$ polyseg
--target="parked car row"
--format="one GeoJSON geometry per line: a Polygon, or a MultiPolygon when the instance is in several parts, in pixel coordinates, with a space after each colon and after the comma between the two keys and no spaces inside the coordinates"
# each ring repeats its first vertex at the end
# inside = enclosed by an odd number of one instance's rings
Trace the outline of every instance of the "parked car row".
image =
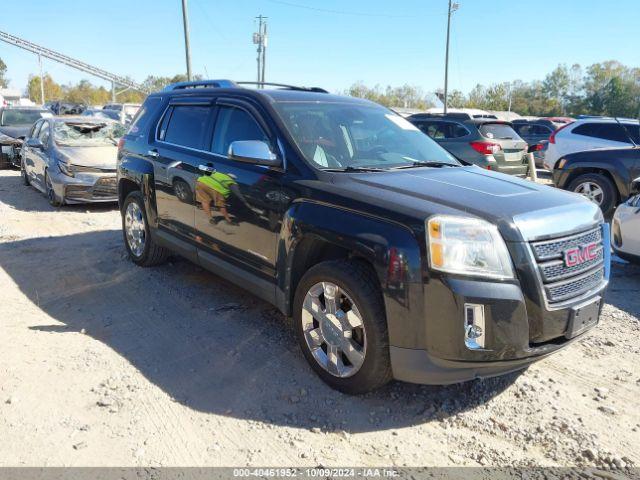
{"type": "Polygon", "coordinates": [[[27,107],[22,106],[18,107],[0,107],[0,168],[6,168],[10,166],[19,166],[19,153],[24,139],[33,124],[40,119],[52,116],[51,112],[45,109],[38,107],[27,107]]]}

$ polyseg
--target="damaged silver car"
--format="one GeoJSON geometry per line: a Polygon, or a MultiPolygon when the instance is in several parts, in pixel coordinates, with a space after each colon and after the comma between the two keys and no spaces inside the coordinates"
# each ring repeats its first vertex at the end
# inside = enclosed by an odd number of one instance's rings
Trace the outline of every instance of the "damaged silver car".
{"type": "Polygon", "coordinates": [[[24,142],[21,157],[21,174],[25,185],[31,185],[46,194],[50,204],[57,207],[66,204],[97,202],[117,202],[116,174],[117,144],[125,131],[124,126],[111,120],[87,117],[57,117],[48,119],[42,119],[35,123],[24,142]]]}

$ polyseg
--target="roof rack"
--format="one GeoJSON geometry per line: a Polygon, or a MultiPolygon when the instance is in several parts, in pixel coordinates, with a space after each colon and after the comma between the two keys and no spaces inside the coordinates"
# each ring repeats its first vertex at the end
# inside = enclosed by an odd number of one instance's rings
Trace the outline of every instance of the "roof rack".
{"type": "Polygon", "coordinates": [[[169,85],[164,88],[164,91],[170,91],[183,89],[196,88],[235,88],[239,85],[237,83],[230,80],[222,79],[216,80],[203,80],[180,82],[174,83],[169,85]]]}
{"type": "Polygon", "coordinates": [[[268,82],[241,81],[239,82],[235,82],[239,85],[250,85],[267,86],[271,86],[278,87],[291,90],[302,91],[306,91],[320,93],[329,93],[328,91],[319,87],[311,87],[297,86],[285,84],[268,82]]]}

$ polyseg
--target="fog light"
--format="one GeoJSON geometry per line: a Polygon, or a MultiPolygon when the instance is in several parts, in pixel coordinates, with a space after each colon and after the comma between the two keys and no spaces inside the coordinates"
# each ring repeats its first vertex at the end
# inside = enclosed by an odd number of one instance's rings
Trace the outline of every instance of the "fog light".
{"type": "Polygon", "coordinates": [[[485,326],[484,305],[478,304],[464,304],[465,320],[464,330],[465,336],[465,345],[470,349],[484,349],[485,345],[485,326]]]}

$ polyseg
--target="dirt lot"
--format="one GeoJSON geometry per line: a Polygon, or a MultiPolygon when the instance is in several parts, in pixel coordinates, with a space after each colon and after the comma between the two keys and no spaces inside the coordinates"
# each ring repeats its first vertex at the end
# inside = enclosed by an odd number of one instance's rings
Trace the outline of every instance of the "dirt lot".
{"type": "Polygon", "coordinates": [[[0,466],[257,465],[261,466],[544,465],[640,466],[640,268],[616,262],[601,324],[587,337],[518,375],[446,387],[430,387],[396,383],[365,397],[350,397],[334,392],[317,379],[306,364],[285,321],[272,307],[188,262],[177,259],[158,269],[140,269],[127,260],[121,239],[119,215],[115,207],[66,207],[55,211],[37,191],[21,185],[18,172],[1,171],[0,176],[0,466]]]}

